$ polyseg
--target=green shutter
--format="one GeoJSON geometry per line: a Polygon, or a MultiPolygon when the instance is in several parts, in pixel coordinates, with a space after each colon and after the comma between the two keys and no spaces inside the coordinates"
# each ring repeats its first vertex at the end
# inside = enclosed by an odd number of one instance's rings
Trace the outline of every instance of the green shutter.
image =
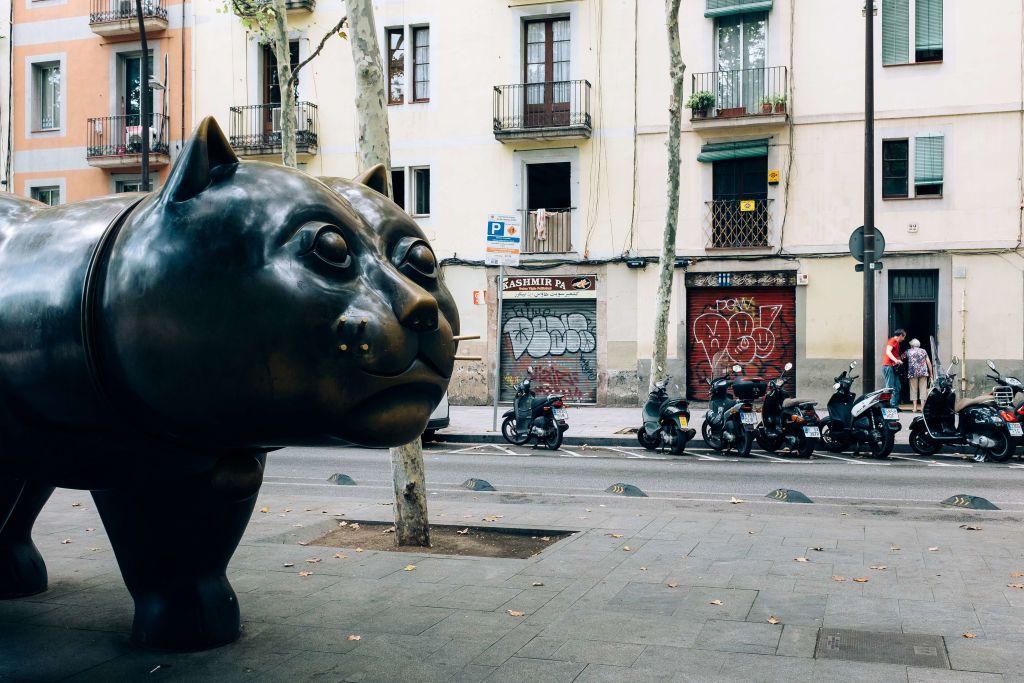
{"type": "Polygon", "coordinates": [[[909,62],[909,0],[882,0],[882,55],[883,65],[898,64],[904,64],[909,62]]]}
{"type": "Polygon", "coordinates": [[[915,171],[914,182],[915,186],[942,184],[944,171],[944,136],[922,136],[915,138],[915,171]]]}
{"type": "Polygon", "coordinates": [[[744,13],[770,11],[773,5],[773,0],[707,0],[705,17],[716,17],[744,13]]]}
{"type": "Polygon", "coordinates": [[[915,11],[915,45],[917,50],[935,50],[943,48],[943,0],[916,0],[915,11]]]}
{"type": "Polygon", "coordinates": [[[737,142],[717,143],[703,145],[697,160],[704,163],[734,159],[758,157],[766,157],[768,153],[769,138],[737,142]]]}

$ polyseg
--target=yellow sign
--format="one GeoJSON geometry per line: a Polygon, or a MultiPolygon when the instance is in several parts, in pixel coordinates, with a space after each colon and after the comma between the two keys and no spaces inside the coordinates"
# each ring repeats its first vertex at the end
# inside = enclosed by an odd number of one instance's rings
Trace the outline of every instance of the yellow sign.
{"type": "Polygon", "coordinates": [[[767,174],[767,182],[770,184],[776,184],[780,182],[780,171],[777,169],[770,169],[767,174]]]}
{"type": "Polygon", "coordinates": [[[740,200],[740,212],[753,212],[756,208],[756,204],[755,200],[740,200]]]}

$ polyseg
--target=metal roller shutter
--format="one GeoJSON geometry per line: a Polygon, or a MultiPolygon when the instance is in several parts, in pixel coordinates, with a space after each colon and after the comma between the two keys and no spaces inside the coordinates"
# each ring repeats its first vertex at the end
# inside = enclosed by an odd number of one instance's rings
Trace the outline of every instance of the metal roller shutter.
{"type": "MultiPolygon", "coordinates": [[[[687,289],[687,392],[690,399],[707,400],[709,396],[708,378],[724,374],[726,368],[738,363],[742,367],[744,376],[775,377],[788,362],[796,363],[795,352],[796,340],[795,289],[791,287],[709,287],[687,289]]],[[[788,379],[786,390],[794,396],[795,369],[788,379]]]]}
{"type": "Polygon", "coordinates": [[[534,366],[533,388],[538,396],[549,394],[564,394],[566,401],[574,403],[596,403],[598,373],[596,348],[597,332],[596,299],[535,300],[517,299],[504,302],[502,317],[501,356],[501,401],[513,401],[514,387],[525,374],[528,367],[534,366]]]}

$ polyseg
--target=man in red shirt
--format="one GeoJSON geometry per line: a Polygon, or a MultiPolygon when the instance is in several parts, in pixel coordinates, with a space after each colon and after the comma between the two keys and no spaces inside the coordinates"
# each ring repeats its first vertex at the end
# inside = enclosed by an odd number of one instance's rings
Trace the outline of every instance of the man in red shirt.
{"type": "Polygon", "coordinates": [[[900,345],[907,335],[904,329],[897,329],[892,336],[886,343],[882,361],[883,376],[887,387],[894,389],[890,403],[891,407],[899,408],[900,385],[897,368],[904,363],[900,358],[900,345]]]}

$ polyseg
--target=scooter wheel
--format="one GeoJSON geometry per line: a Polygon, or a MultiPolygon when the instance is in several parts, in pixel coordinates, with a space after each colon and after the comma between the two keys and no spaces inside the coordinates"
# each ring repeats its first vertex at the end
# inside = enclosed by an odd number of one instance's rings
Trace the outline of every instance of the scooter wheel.
{"type": "Polygon", "coordinates": [[[562,444],[563,438],[563,432],[556,427],[547,433],[542,439],[542,444],[549,450],[558,450],[562,444]]]}
{"type": "Polygon", "coordinates": [[[660,441],[661,435],[660,430],[656,431],[653,437],[648,437],[644,427],[642,425],[637,432],[638,441],[642,447],[649,451],[655,451],[660,441]]]}
{"type": "Polygon", "coordinates": [[[752,433],[741,427],[740,432],[737,436],[734,447],[739,457],[749,457],[754,440],[752,433]]]}
{"type": "Polygon", "coordinates": [[[996,446],[988,449],[984,449],[987,455],[987,459],[992,462],[1001,463],[1008,461],[1012,456],[1015,449],[1013,443],[1003,431],[999,430],[990,430],[985,434],[996,442],[996,446]]]}
{"type": "Polygon", "coordinates": [[[941,448],[941,444],[936,443],[927,433],[925,429],[920,427],[915,427],[911,429],[909,436],[909,444],[914,452],[922,456],[931,456],[938,452],[941,448]]]}
{"type": "Polygon", "coordinates": [[[887,428],[881,429],[881,439],[873,441],[870,444],[872,457],[880,459],[888,458],[894,447],[894,443],[895,437],[893,432],[887,428]]]}
{"type": "Polygon", "coordinates": [[[825,449],[833,453],[842,453],[845,449],[845,444],[840,440],[834,437],[832,433],[832,429],[831,425],[824,425],[820,427],[821,437],[821,443],[824,445],[825,449]]]}
{"type": "Polygon", "coordinates": [[[812,455],[814,451],[816,443],[816,439],[811,438],[807,438],[801,435],[798,447],[796,450],[796,454],[801,458],[805,459],[809,459],[812,455]]]}
{"type": "Polygon", "coordinates": [[[755,434],[755,438],[760,448],[769,453],[774,453],[781,447],[781,437],[771,437],[759,430],[755,434]]]}
{"type": "Polygon", "coordinates": [[[676,430],[673,435],[671,441],[671,453],[674,455],[680,455],[684,454],[687,439],[682,432],[676,430]]]}
{"type": "Polygon", "coordinates": [[[718,452],[723,451],[723,439],[721,435],[714,435],[708,422],[705,420],[702,424],[701,431],[703,439],[707,446],[718,452]]]}
{"type": "Polygon", "coordinates": [[[519,434],[516,430],[516,422],[515,417],[511,416],[504,419],[501,426],[502,435],[505,440],[511,444],[516,445],[523,445],[530,439],[529,433],[519,434]]]}

